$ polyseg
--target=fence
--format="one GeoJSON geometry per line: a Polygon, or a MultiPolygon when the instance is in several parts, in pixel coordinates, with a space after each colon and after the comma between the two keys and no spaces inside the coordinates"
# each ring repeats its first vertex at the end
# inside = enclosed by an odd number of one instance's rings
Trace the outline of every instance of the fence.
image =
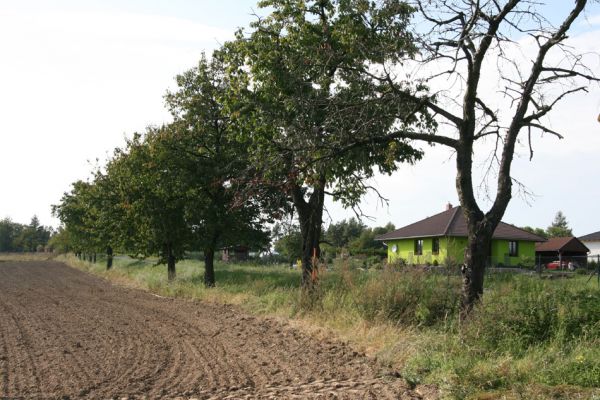
{"type": "MultiPolygon", "coordinates": [[[[490,273],[501,272],[539,272],[556,270],[559,271],[567,271],[586,270],[592,273],[600,268],[600,255],[588,256],[556,256],[516,257],[511,257],[507,254],[499,256],[492,256],[488,257],[487,266],[486,270],[490,273]]],[[[397,259],[396,263],[412,266],[437,267],[446,267],[447,270],[459,271],[461,264],[455,260],[449,259],[444,259],[437,262],[435,258],[429,253],[416,256],[411,252],[406,259],[397,259]]]]}
{"type": "MultiPolygon", "coordinates": [[[[463,263],[450,257],[445,257],[441,258],[436,255],[434,255],[430,252],[426,252],[422,255],[416,255],[412,252],[409,251],[407,259],[398,259],[398,262],[411,266],[421,266],[438,265],[452,267],[463,263]]],[[[536,263],[534,257],[512,257],[507,254],[498,256],[498,255],[488,257],[486,264],[487,267],[505,267],[529,269],[535,269],[536,263]]]]}
{"type": "Polygon", "coordinates": [[[585,255],[581,256],[563,255],[556,255],[552,256],[536,256],[536,267],[543,270],[545,269],[552,270],[558,270],[595,269],[600,262],[600,256],[591,256],[585,255]]]}

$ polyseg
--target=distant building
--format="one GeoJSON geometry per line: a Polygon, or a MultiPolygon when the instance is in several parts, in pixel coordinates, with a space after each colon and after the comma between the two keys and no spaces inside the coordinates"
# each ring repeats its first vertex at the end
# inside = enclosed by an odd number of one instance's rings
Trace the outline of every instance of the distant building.
{"type": "Polygon", "coordinates": [[[558,237],[549,239],[545,242],[536,244],[536,259],[540,265],[545,265],[550,262],[558,260],[566,264],[570,262],[574,262],[578,265],[582,266],[587,265],[587,259],[589,248],[576,237],[558,237]]]}
{"type": "MultiPolygon", "coordinates": [[[[385,243],[388,250],[388,262],[392,263],[401,259],[409,264],[422,265],[430,263],[446,264],[450,262],[462,263],[467,245],[468,230],[466,220],[460,206],[454,207],[448,203],[446,211],[375,238],[385,243]]],[[[535,265],[535,243],[545,241],[546,239],[501,221],[494,232],[490,251],[491,255],[488,265],[499,266],[535,265]]]]}
{"type": "Polygon", "coordinates": [[[578,239],[582,242],[588,247],[590,251],[589,256],[594,256],[596,257],[600,255],[600,231],[593,233],[579,237],[578,239]]]}
{"type": "Polygon", "coordinates": [[[222,249],[222,261],[224,262],[245,261],[249,259],[249,247],[245,246],[231,246],[222,249]]]}

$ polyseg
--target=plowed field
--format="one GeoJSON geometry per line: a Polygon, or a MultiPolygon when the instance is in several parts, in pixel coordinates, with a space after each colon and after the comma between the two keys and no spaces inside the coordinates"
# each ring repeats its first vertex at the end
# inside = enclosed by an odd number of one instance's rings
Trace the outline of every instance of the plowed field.
{"type": "Polygon", "coordinates": [[[280,399],[328,398],[337,399],[404,399],[417,398],[400,379],[393,378],[368,358],[335,341],[319,341],[281,322],[251,316],[234,307],[158,297],[145,292],[114,286],[103,280],[55,262],[0,262],[0,398],[115,398],[280,399]]]}

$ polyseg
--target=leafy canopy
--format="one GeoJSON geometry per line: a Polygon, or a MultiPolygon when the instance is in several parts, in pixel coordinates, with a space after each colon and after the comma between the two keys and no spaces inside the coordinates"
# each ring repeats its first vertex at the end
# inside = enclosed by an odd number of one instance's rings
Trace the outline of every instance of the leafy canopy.
{"type": "Polygon", "coordinates": [[[364,143],[339,153],[339,149],[363,137],[386,133],[401,116],[405,124],[422,124],[431,130],[434,124],[425,117],[420,121],[410,116],[411,105],[407,102],[401,104],[394,102],[381,84],[362,71],[365,64],[398,61],[401,55],[415,51],[410,35],[405,32],[412,9],[400,1],[390,1],[380,6],[368,1],[334,1],[269,0],[259,2],[260,7],[269,7],[271,14],[251,24],[251,33],[240,31],[235,42],[227,44],[224,51],[232,62],[231,74],[236,96],[230,106],[239,124],[246,128],[243,135],[252,142],[252,161],[260,170],[261,184],[273,184],[288,192],[295,186],[302,186],[307,196],[316,187],[327,186],[334,197],[348,207],[356,205],[369,187],[364,181],[373,175],[375,166],[380,172],[389,173],[397,168],[396,162],[417,160],[422,154],[402,140],[364,143]]]}
{"type": "Polygon", "coordinates": [[[551,225],[547,229],[547,233],[548,237],[568,237],[573,236],[571,227],[570,228],[566,218],[562,212],[563,211],[558,211],[551,225]]]}

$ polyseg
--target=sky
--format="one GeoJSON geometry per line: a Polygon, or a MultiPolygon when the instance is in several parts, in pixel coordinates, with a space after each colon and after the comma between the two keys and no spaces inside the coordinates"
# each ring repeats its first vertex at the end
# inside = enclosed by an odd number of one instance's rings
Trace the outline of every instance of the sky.
{"type": "MultiPolygon", "coordinates": [[[[168,122],[170,117],[164,106],[163,95],[175,87],[174,76],[195,66],[203,51],[208,53],[233,36],[236,28],[247,25],[259,11],[254,0],[102,0],[0,1],[0,218],[9,217],[15,222],[28,223],[35,213],[44,225],[58,226],[59,221],[51,216],[51,204],[56,204],[74,181],[88,178],[94,166],[103,162],[115,147],[123,146],[125,137],[148,126],[168,122]]],[[[593,85],[588,92],[570,97],[557,108],[550,119],[552,127],[564,134],[563,141],[548,135],[534,138],[534,159],[530,162],[525,144],[519,147],[513,169],[515,177],[526,186],[531,196],[514,195],[503,221],[520,226],[548,227],[558,210],[563,211],[576,236],[600,231],[600,124],[597,120],[600,110],[600,89],[593,85]]],[[[389,202],[381,204],[374,195],[367,195],[361,206],[363,212],[373,218],[363,220],[367,225],[376,226],[391,222],[400,227],[442,211],[447,203],[458,204],[455,186],[455,160],[446,148],[418,146],[425,150],[425,157],[413,166],[403,165],[391,176],[377,176],[372,183],[389,202]]],[[[569,42],[577,51],[600,52],[600,5],[595,4],[575,25],[569,42]]],[[[354,212],[329,201],[326,223],[354,216],[354,212]]],[[[556,20],[572,2],[561,0],[551,0],[545,11],[549,19],[556,20]]],[[[592,70],[600,71],[600,56],[591,54],[587,59],[592,70]]],[[[479,191],[482,206],[486,208],[485,191],[479,191]]]]}

